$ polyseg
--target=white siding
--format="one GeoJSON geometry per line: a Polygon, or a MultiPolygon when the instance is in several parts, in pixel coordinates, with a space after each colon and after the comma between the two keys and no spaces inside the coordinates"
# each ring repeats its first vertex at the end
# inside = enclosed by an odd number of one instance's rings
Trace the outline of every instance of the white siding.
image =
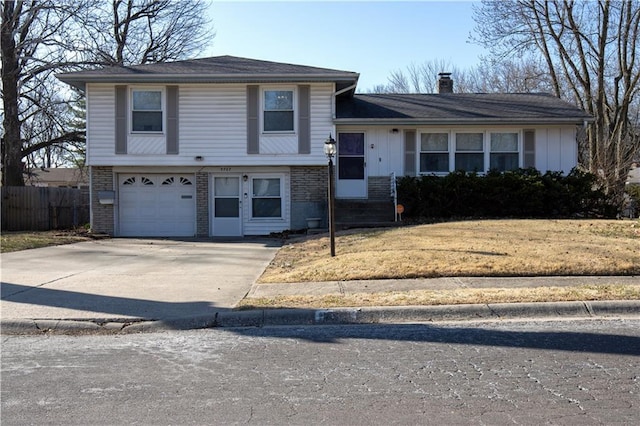
{"type": "Polygon", "coordinates": [[[309,157],[309,162],[303,163],[306,165],[326,165],[327,159],[324,153],[324,143],[331,133],[335,139],[336,135],[332,115],[332,96],[334,89],[334,84],[325,84],[323,85],[312,85],[310,93],[311,99],[311,106],[310,113],[311,121],[310,125],[311,129],[311,153],[305,157],[309,157]]]}
{"type": "Polygon", "coordinates": [[[127,153],[131,155],[166,154],[166,138],[162,135],[155,135],[151,134],[149,135],[130,135],[128,139],[127,153]]]}
{"type": "Polygon", "coordinates": [[[157,139],[149,137],[130,137],[128,141],[128,155],[115,155],[115,85],[91,84],[87,85],[87,95],[90,111],[88,115],[89,165],[142,166],[226,166],[249,165],[323,165],[327,162],[323,150],[324,141],[335,130],[332,121],[331,103],[334,85],[329,83],[313,83],[311,87],[311,154],[297,154],[298,144],[297,135],[264,135],[263,153],[247,155],[246,84],[219,84],[179,85],[179,155],[167,155],[163,136],[157,139]],[[196,156],[204,157],[202,161],[195,161],[196,156]]]}
{"type": "Polygon", "coordinates": [[[562,130],[562,137],[560,149],[561,161],[561,170],[566,174],[570,172],[572,168],[576,167],[578,162],[578,146],[576,138],[577,130],[575,127],[567,128],[565,126],[562,130]]]}
{"type": "Polygon", "coordinates": [[[403,136],[401,127],[359,126],[340,126],[337,130],[338,133],[345,132],[363,132],[365,135],[365,157],[366,165],[365,170],[368,176],[388,176],[392,171],[399,175],[403,172],[403,136]],[[393,129],[398,129],[395,133],[393,129]]]}
{"type": "Polygon", "coordinates": [[[536,168],[542,172],[551,171],[561,171],[566,174],[570,172],[577,164],[577,152],[576,129],[574,126],[556,126],[545,128],[541,127],[535,128],[535,136],[536,144],[535,148],[536,164],[536,168]]]}
{"type": "MultiPolygon", "coordinates": [[[[336,132],[365,132],[366,168],[367,176],[386,176],[393,172],[400,176],[404,174],[404,151],[403,131],[409,129],[416,130],[418,140],[421,132],[433,131],[450,133],[450,149],[453,150],[453,135],[456,131],[475,132],[485,133],[486,154],[489,150],[489,133],[499,131],[517,131],[520,135],[520,150],[522,150],[522,130],[527,129],[534,129],[536,141],[535,151],[536,163],[536,168],[542,172],[551,171],[561,171],[566,174],[577,165],[577,153],[576,130],[574,125],[533,126],[503,127],[489,126],[477,127],[470,126],[464,127],[422,127],[382,126],[339,126],[336,132]],[[397,133],[393,133],[393,129],[398,129],[397,133]]],[[[419,162],[419,145],[416,156],[416,162],[419,162]]],[[[485,163],[488,165],[488,154],[485,163]]]]}
{"type": "Polygon", "coordinates": [[[260,154],[297,154],[298,148],[298,140],[296,135],[263,135],[260,139],[260,154]]]}
{"type": "Polygon", "coordinates": [[[180,86],[179,93],[179,146],[180,154],[177,160],[184,161],[197,156],[204,156],[204,165],[210,164],[214,160],[223,165],[225,159],[246,157],[246,85],[222,85],[218,86],[208,85],[193,85],[191,86],[180,86]]]}

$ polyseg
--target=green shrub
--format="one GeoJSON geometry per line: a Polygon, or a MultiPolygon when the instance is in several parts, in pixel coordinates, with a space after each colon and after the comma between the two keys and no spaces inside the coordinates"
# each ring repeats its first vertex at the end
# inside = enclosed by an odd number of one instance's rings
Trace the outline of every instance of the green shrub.
{"type": "Polygon", "coordinates": [[[618,210],[608,199],[594,175],[575,169],[565,176],[560,172],[547,172],[543,174],[535,169],[531,168],[505,172],[491,171],[481,177],[476,173],[454,172],[442,177],[427,175],[419,177],[402,177],[398,179],[398,201],[405,206],[405,217],[413,218],[488,217],[533,217],[540,218],[563,217],[615,217],[618,210]]]}

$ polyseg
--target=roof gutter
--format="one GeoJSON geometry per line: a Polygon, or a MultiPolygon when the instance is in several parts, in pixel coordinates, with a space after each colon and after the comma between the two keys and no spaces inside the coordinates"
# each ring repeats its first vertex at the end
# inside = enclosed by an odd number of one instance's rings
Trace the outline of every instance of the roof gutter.
{"type": "Polygon", "coordinates": [[[217,75],[197,74],[132,74],[90,75],[79,73],[65,73],[55,75],[59,80],[83,90],[87,83],[157,83],[241,83],[304,82],[330,82],[343,81],[348,82],[353,81],[354,75],[350,73],[338,74],[273,74],[269,75],[245,74],[221,74],[217,75]]]}
{"type": "Polygon", "coordinates": [[[416,118],[334,118],[334,124],[339,125],[391,125],[395,126],[406,125],[479,125],[500,125],[507,124],[511,125],[524,124],[530,125],[559,124],[572,124],[584,126],[587,123],[594,122],[593,118],[577,117],[547,118],[479,118],[471,119],[449,118],[436,118],[432,119],[416,118]]]}

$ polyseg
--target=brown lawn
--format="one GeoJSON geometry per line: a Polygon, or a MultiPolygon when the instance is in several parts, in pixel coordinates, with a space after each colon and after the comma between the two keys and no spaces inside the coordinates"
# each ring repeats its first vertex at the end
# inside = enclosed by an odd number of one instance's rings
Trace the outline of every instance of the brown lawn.
{"type": "Polygon", "coordinates": [[[430,277],[473,276],[606,275],[640,275],[640,220],[473,220],[408,226],[399,228],[339,232],[336,237],[336,258],[329,257],[329,235],[309,236],[292,240],[280,250],[258,281],[262,283],[430,277]]]}

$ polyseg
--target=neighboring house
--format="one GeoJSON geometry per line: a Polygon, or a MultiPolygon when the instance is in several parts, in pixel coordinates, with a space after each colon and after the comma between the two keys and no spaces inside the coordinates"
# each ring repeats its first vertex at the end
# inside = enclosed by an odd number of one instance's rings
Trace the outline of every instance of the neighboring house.
{"type": "Polygon", "coordinates": [[[307,228],[306,218],[327,216],[327,159],[323,152],[324,141],[332,134],[338,141],[336,164],[336,196],[340,199],[389,201],[391,175],[445,174],[456,169],[484,172],[489,169],[507,170],[522,167],[568,172],[577,164],[576,131],[592,119],[584,111],[547,94],[454,94],[449,75],[440,76],[441,93],[424,95],[355,95],[359,73],[225,56],[185,61],[64,73],[57,77],[85,92],[87,100],[87,163],[90,167],[93,230],[119,236],[228,236],[259,235],[307,228]]]}
{"type": "Polygon", "coordinates": [[[636,162],[631,163],[631,167],[627,177],[626,184],[636,184],[640,185],[640,163],[636,162]]]}
{"type": "Polygon", "coordinates": [[[85,188],[89,186],[88,172],[86,169],[74,168],[37,168],[25,173],[25,186],[48,187],[85,188]]]}

